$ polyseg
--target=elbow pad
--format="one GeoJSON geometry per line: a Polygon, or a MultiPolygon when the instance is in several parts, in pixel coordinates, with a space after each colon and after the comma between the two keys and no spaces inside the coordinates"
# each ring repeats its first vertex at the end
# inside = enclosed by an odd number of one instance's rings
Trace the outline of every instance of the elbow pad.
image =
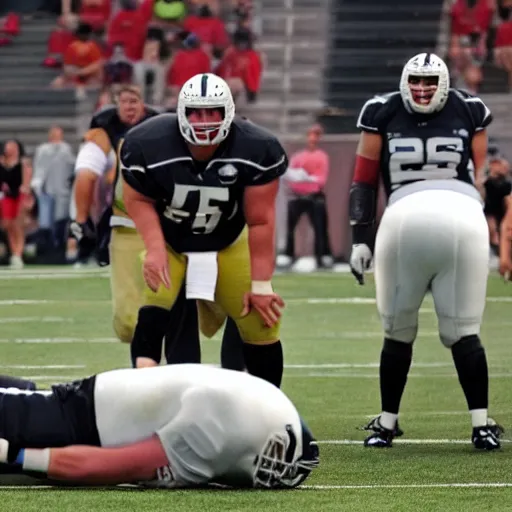
{"type": "Polygon", "coordinates": [[[351,226],[360,225],[374,225],[376,214],[376,205],[377,193],[376,188],[368,184],[356,182],[352,184],[350,191],[349,202],[349,214],[351,226]]]}

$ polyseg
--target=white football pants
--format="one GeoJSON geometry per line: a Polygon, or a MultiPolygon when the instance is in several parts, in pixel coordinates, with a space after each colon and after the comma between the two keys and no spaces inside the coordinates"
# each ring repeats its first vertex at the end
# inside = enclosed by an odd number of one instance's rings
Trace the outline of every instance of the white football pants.
{"type": "Polygon", "coordinates": [[[417,335],[419,310],[427,291],[431,289],[438,321],[440,338],[445,346],[450,347],[462,337],[479,334],[485,304],[488,273],[489,243],[488,227],[481,204],[472,197],[450,190],[423,190],[400,198],[386,209],[377,233],[374,260],[377,303],[386,338],[412,343],[417,335]]]}

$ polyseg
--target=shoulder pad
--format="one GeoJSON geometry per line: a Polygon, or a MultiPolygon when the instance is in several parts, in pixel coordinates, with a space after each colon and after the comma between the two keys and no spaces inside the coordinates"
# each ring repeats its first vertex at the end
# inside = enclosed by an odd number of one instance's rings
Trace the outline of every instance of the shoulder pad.
{"type": "Polygon", "coordinates": [[[150,105],[145,105],[146,117],[147,118],[153,117],[162,113],[163,111],[164,110],[157,108],[159,107],[148,106],[150,105]]]}
{"type": "Polygon", "coordinates": [[[97,112],[94,115],[91,120],[90,128],[102,128],[106,126],[117,114],[117,107],[114,105],[107,105],[97,112]]]}
{"type": "Polygon", "coordinates": [[[401,102],[400,93],[396,92],[388,94],[376,96],[367,101],[362,108],[357,121],[357,126],[360,130],[367,131],[371,133],[380,133],[383,129],[383,124],[387,115],[391,112],[396,105],[396,101],[397,97],[401,102]]]}
{"type": "Polygon", "coordinates": [[[102,127],[89,129],[84,135],[83,140],[87,142],[92,142],[96,144],[107,156],[112,149],[112,145],[109,137],[106,131],[102,127]]]}
{"type": "Polygon", "coordinates": [[[484,130],[487,126],[491,124],[493,117],[490,111],[480,97],[471,94],[466,91],[458,89],[453,89],[452,91],[457,98],[465,104],[468,109],[475,127],[476,132],[484,130]]]}

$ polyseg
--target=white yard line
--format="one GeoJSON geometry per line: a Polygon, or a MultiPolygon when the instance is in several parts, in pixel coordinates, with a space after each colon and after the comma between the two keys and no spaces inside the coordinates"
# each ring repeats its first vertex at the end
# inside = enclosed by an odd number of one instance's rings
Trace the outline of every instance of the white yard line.
{"type": "Polygon", "coordinates": [[[45,317],[40,317],[34,316],[32,317],[10,317],[0,318],[0,324],[7,324],[30,323],[36,322],[45,323],[74,323],[74,318],[54,317],[49,316],[45,317]]]}
{"type": "Polygon", "coordinates": [[[37,344],[53,344],[76,343],[114,343],[120,341],[116,338],[88,338],[68,337],[70,338],[62,337],[57,337],[55,338],[22,338],[4,339],[0,339],[0,343],[37,344]]]}
{"type": "Polygon", "coordinates": [[[507,488],[512,487],[512,483],[498,483],[490,482],[488,483],[442,483],[420,484],[383,484],[361,485],[308,485],[300,486],[300,489],[321,490],[352,490],[375,489],[421,489],[444,488],[507,488]]]}
{"type": "Polygon", "coordinates": [[[43,369],[41,370],[72,369],[82,369],[86,368],[86,365],[0,365],[0,369],[11,369],[30,370],[43,369]]]}
{"type": "MultiPolygon", "coordinates": [[[[379,368],[379,362],[374,362],[372,363],[338,363],[316,364],[292,364],[284,365],[285,368],[290,369],[327,369],[331,368],[335,369],[368,368],[379,368]]],[[[449,362],[416,363],[412,362],[412,367],[423,368],[453,367],[453,363],[449,362]]]]}
{"type": "MultiPolygon", "coordinates": [[[[345,373],[327,372],[311,372],[309,373],[287,373],[285,378],[357,378],[378,379],[380,374],[376,373],[372,374],[349,372],[345,373]]],[[[432,379],[443,378],[453,378],[457,377],[455,371],[452,373],[441,374],[429,373],[410,373],[407,378],[428,378],[432,379]]],[[[508,373],[504,372],[502,373],[493,373],[489,374],[489,378],[512,378],[512,372],[508,373]]]]}
{"type": "MultiPolygon", "coordinates": [[[[471,441],[467,439],[410,439],[395,438],[393,440],[393,444],[415,445],[448,445],[452,444],[463,445],[470,445],[471,441]]],[[[356,440],[342,439],[340,440],[322,440],[316,442],[321,445],[363,445],[363,440],[356,440]]],[[[501,439],[500,443],[511,443],[512,440],[505,439],[501,439]]]]}

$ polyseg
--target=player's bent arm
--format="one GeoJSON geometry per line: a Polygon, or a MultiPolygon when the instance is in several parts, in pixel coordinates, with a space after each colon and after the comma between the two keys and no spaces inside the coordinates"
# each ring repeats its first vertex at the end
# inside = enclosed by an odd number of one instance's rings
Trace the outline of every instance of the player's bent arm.
{"type": "Polygon", "coordinates": [[[88,169],[82,169],[76,176],[74,187],[74,199],[76,207],[76,215],[74,220],[79,223],[84,223],[87,221],[94,197],[94,192],[98,176],[96,173],[88,169]]]}
{"type": "Polygon", "coordinates": [[[349,204],[349,215],[353,233],[353,244],[369,244],[370,232],[376,217],[376,213],[377,191],[379,182],[380,164],[380,159],[382,148],[382,137],[380,134],[363,131],[361,134],[357,150],[353,180],[350,191],[349,204]]]}
{"type": "Polygon", "coordinates": [[[140,193],[133,188],[123,178],[123,197],[126,209],[128,214],[134,222],[137,229],[143,240],[147,250],[161,250],[165,251],[166,246],[158,215],[154,207],[155,201],[140,193]]]}
{"type": "Polygon", "coordinates": [[[76,445],[62,448],[51,448],[44,450],[28,449],[22,450],[23,470],[29,472],[45,472],[50,479],[88,484],[110,485],[155,479],[157,473],[157,469],[169,465],[168,460],[159,438],[155,435],[149,439],[128,445],[111,448],[76,445]]]}
{"type": "Polygon", "coordinates": [[[279,184],[279,180],[276,179],[266,184],[255,186],[248,186],[245,191],[244,198],[244,212],[249,231],[249,246],[251,262],[251,276],[254,288],[254,283],[269,283],[274,272],[275,252],[275,203],[278,191],[279,184]]]}
{"type": "Polygon", "coordinates": [[[485,189],[484,185],[485,179],[485,169],[487,160],[488,144],[488,139],[486,129],[479,131],[473,136],[471,148],[474,167],[474,173],[475,185],[484,199],[485,197],[485,189]]]}

